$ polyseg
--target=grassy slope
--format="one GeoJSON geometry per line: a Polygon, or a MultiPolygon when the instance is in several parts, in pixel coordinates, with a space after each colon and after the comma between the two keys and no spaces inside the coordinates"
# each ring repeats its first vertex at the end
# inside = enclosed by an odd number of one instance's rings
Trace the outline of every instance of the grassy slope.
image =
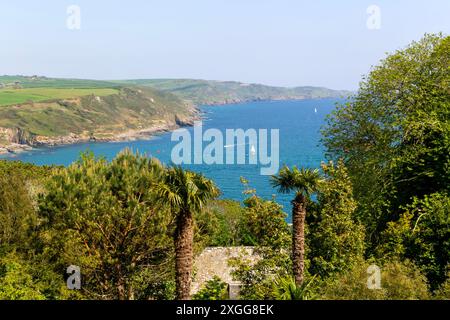
{"type": "Polygon", "coordinates": [[[129,129],[144,129],[161,122],[171,123],[175,121],[175,115],[184,118],[190,115],[190,110],[185,102],[171,94],[160,92],[150,88],[142,88],[134,87],[117,89],[118,93],[101,97],[95,95],[91,95],[67,99],[59,99],[47,102],[26,103],[19,106],[6,106],[0,107],[0,127],[9,128],[18,127],[33,135],[38,135],[50,137],[68,135],[72,133],[77,134],[93,134],[97,137],[108,137],[114,134],[121,133],[129,129]]]}
{"type": "Polygon", "coordinates": [[[292,88],[274,87],[257,84],[245,84],[238,82],[229,81],[225,82],[217,81],[198,80],[184,79],[154,79],[144,80],[137,80],[117,81],[116,83],[140,85],[141,86],[149,86],[153,88],[178,95],[182,99],[188,100],[196,104],[220,104],[228,102],[255,100],[301,99],[309,99],[335,97],[346,97],[352,93],[348,91],[341,91],[318,87],[298,87],[292,88]]]}
{"type": "Polygon", "coordinates": [[[0,89],[0,106],[24,103],[30,101],[36,102],[57,99],[73,98],[93,94],[99,96],[104,96],[118,93],[118,89],[108,88],[58,88],[43,87],[39,88],[28,88],[18,89],[10,88],[0,89]]]}

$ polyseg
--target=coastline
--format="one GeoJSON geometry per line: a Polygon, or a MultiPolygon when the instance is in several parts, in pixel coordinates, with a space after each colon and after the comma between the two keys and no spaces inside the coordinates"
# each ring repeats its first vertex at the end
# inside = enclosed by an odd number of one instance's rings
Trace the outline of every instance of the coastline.
{"type": "Polygon", "coordinates": [[[156,135],[173,131],[182,127],[186,127],[193,126],[195,121],[201,120],[203,118],[203,114],[200,110],[196,109],[196,111],[190,116],[181,119],[175,116],[175,121],[160,120],[160,123],[145,128],[135,129],[128,129],[124,131],[99,136],[84,134],[70,134],[66,136],[50,137],[43,137],[39,136],[34,139],[32,143],[18,143],[14,142],[0,147],[0,155],[2,156],[15,155],[26,152],[32,151],[40,147],[47,148],[92,142],[120,142],[142,140],[149,139],[156,135]]]}
{"type": "MultiPolygon", "coordinates": [[[[278,101],[292,101],[315,100],[341,98],[343,97],[316,98],[284,97],[276,97],[269,99],[228,99],[226,100],[194,105],[192,113],[188,117],[180,118],[175,114],[175,120],[171,121],[165,120],[160,120],[160,123],[145,128],[137,129],[129,129],[119,132],[100,135],[78,134],[70,134],[66,136],[50,137],[39,136],[35,137],[31,143],[21,143],[13,142],[5,146],[0,145],[0,156],[15,155],[26,152],[32,151],[36,148],[48,148],[60,146],[64,146],[81,143],[96,142],[121,142],[128,141],[145,140],[162,133],[174,131],[179,128],[192,126],[194,122],[203,119],[204,112],[199,107],[204,106],[212,107],[233,104],[242,104],[251,102],[278,101]]],[[[21,136],[20,129],[17,129],[19,134],[21,136]]]]}

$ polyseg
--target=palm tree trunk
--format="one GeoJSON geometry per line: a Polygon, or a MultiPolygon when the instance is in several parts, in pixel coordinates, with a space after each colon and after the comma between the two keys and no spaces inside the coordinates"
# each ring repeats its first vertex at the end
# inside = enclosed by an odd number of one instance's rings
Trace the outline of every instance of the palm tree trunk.
{"type": "Polygon", "coordinates": [[[175,237],[176,268],[176,295],[178,300],[190,300],[191,278],[193,259],[193,217],[191,212],[181,212],[178,216],[175,237]]]}
{"type": "Polygon", "coordinates": [[[293,271],[295,282],[298,286],[302,285],[304,280],[305,250],[305,222],[306,214],[305,197],[299,193],[292,202],[293,207],[292,212],[293,230],[292,253],[293,267],[293,271]]]}

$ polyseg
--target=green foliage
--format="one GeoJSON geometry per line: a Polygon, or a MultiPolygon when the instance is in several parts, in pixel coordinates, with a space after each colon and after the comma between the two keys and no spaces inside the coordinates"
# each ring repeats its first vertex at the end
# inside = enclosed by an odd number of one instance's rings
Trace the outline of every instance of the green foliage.
{"type": "Polygon", "coordinates": [[[92,298],[133,298],[135,294],[132,279],[145,269],[153,265],[155,276],[160,274],[170,256],[171,244],[167,230],[171,220],[166,211],[156,207],[154,195],[151,190],[161,174],[162,166],[154,160],[127,151],[120,153],[110,164],[103,159],[97,159],[91,154],[86,154],[78,161],[67,168],[58,170],[47,184],[47,193],[40,200],[40,214],[45,220],[41,232],[45,255],[55,262],[55,269],[62,271],[70,265],[76,265],[80,267],[84,280],[82,289],[84,293],[92,298]]]}
{"type": "Polygon", "coordinates": [[[37,175],[45,171],[36,166],[16,162],[0,161],[0,258],[5,257],[10,253],[16,251],[20,254],[28,254],[32,252],[32,246],[34,238],[34,233],[39,223],[39,219],[35,211],[35,201],[33,191],[35,187],[39,182],[37,175]]]}
{"type": "Polygon", "coordinates": [[[4,257],[0,259],[0,300],[44,300],[45,297],[40,290],[39,284],[35,282],[31,274],[27,265],[25,265],[11,257],[4,257]]]}
{"type": "Polygon", "coordinates": [[[239,246],[243,244],[243,223],[244,209],[239,202],[225,199],[221,200],[212,201],[205,210],[201,211],[196,217],[196,224],[198,228],[197,234],[201,234],[201,238],[196,241],[204,241],[205,246],[220,246],[224,247],[231,246],[239,246]]]}
{"type": "Polygon", "coordinates": [[[413,197],[421,197],[437,192],[449,192],[450,180],[450,93],[448,89],[450,80],[449,64],[450,50],[450,37],[439,35],[428,35],[407,47],[388,56],[363,79],[357,94],[348,104],[339,106],[329,119],[328,125],[323,132],[325,144],[331,157],[344,159],[354,186],[355,196],[359,204],[358,214],[366,226],[373,246],[379,241],[379,232],[385,228],[387,222],[397,220],[400,213],[399,207],[409,205],[413,197]]]}
{"type": "Polygon", "coordinates": [[[6,254],[0,254],[0,300],[33,300],[56,299],[79,299],[83,297],[76,292],[66,289],[63,277],[52,271],[47,262],[43,263],[36,258],[25,257],[26,259],[22,258],[17,252],[11,252],[6,254]]]}
{"type": "Polygon", "coordinates": [[[411,205],[408,206],[406,212],[402,214],[397,221],[388,223],[388,228],[382,233],[383,244],[378,247],[378,255],[381,257],[388,257],[392,256],[402,258],[407,258],[415,262],[423,271],[427,276],[433,290],[446,279],[447,266],[450,261],[450,196],[439,193],[435,193],[421,199],[415,198],[411,205]]]}
{"type": "Polygon", "coordinates": [[[155,268],[143,268],[132,277],[131,285],[134,290],[134,300],[174,300],[176,296],[176,289],[174,277],[173,259],[167,259],[166,263],[155,270],[155,268]]]}
{"type": "Polygon", "coordinates": [[[317,194],[317,203],[311,206],[310,213],[307,217],[308,227],[307,244],[308,242],[308,257],[311,261],[310,272],[321,277],[326,277],[333,273],[351,269],[354,264],[364,255],[365,243],[365,236],[364,229],[360,223],[356,221],[354,215],[357,204],[353,197],[352,185],[345,167],[341,160],[336,166],[332,162],[321,165],[325,176],[320,185],[317,194]]]}
{"type": "Polygon", "coordinates": [[[277,188],[280,193],[289,193],[294,192],[309,196],[316,191],[320,179],[320,175],[317,169],[312,170],[303,168],[299,169],[295,166],[291,169],[285,165],[279,172],[279,174],[271,177],[271,183],[274,188],[277,188]]]}
{"type": "Polygon", "coordinates": [[[254,194],[244,201],[245,207],[244,213],[242,218],[241,245],[247,245],[265,247],[270,247],[276,249],[285,248],[289,246],[290,238],[290,231],[286,219],[287,215],[283,211],[281,206],[273,200],[265,200],[254,194]]]}
{"type": "Polygon", "coordinates": [[[29,239],[30,234],[37,223],[37,219],[31,198],[28,189],[27,182],[23,175],[18,170],[9,170],[6,172],[0,169],[0,248],[6,246],[14,246],[21,245],[29,239]]]}
{"type": "Polygon", "coordinates": [[[286,278],[291,276],[291,268],[292,264],[290,255],[287,250],[273,250],[269,248],[258,248],[256,252],[258,258],[253,261],[242,257],[230,259],[228,264],[233,268],[232,275],[234,279],[242,283],[240,294],[241,299],[258,300],[273,300],[279,298],[279,293],[274,285],[274,279],[286,278]]]}
{"type": "Polygon", "coordinates": [[[66,290],[63,276],[54,272],[49,262],[38,253],[37,230],[40,224],[40,220],[36,212],[36,193],[42,189],[42,183],[51,172],[51,168],[45,167],[38,167],[33,165],[10,161],[0,161],[0,299],[49,299],[80,298],[75,294],[71,294],[66,290]]]}
{"type": "Polygon", "coordinates": [[[40,166],[34,165],[30,163],[26,163],[18,161],[6,160],[0,160],[0,176],[3,175],[7,176],[10,175],[19,175],[25,179],[23,180],[34,182],[41,182],[52,173],[53,167],[51,166],[40,166]]]}
{"type": "Polygon", "coordinates": [[[273,290],[275,293],[275,300],[312,300],[318,297],[317,296],[313,287],[315,279],[315,277],[312,277],[306,281],[305,280],[301,286],[297,286],[294,278],[291,277],[277,278],[273,283],[273,290]]]}
{"type": "Polygon", "coordinates": [[[282,207],[273,200],[266,200],[257,196],[254,190],[247,189],[249,196],[244,202],[245,206],[243,222],[244,229],[243,234],[243,244],[256,246],[255,251],[258,258],[253,261],[247,259],[241,258],[230,259],[230,264],[233,268],[233,277],[242,283],[241,296],[244,299],[260,300],[261,299],[275,299],[276,295],[273,284],[273,278],[285,278],[291,274],[290,240],[290,231],[286,221],[286,214],[282,211],[282,207]]]}
{"type": "Polygon", "coordinates": [[[249,188],[248,181],[243,180],[246,190],[243,192],[249,196],[244,202],[244,207],[238,202],[231,200],[217,200],[211,203],[204,211],[197,215],[196,219],[197,225],[201,232],[202,238],[208,246],[267,246],[280,248],[288,246],[290,241],[290,231],[286,219],[287,215],[282,211],[282,206],[275,202],[275,199],[267,200],[258,197],[255,190],[249,188]]]}
{"type": "Polygon", "coordinates": [[[407,261],[404,262],[392,261],[380,266],[381,270],[381,289],[369,289],[367,285],[368,277],[367,269],[371,263],[360,260],[360,263],[355,265],[352,269],[340,274],[326,281],[322,284],[322,288],[321,298],[333,300],[405,300],[426,299],[430,298],[425,277],[414,264],[407,261]]]}
{"type": "Polygon", "coordinates": [[[215,198],[221,193],[213,182],[205,177],[201,174],[182,169],[181,167],[170,167],[163,173],[161,181],[155,185],[155,192],[157,193],[158,199],[171,208],[172,212],[176,215],[185,212],[199,212],[206,206],[209,200],[215,198]]]}
{"type": "Polygon", "coordinates": [[[438,289],[434,292],[434,294],[433,298],[435,299],[446,300],[450,300],[450,263],[447,267],[447,276],[446,281],[442,283],[438,289]]]}
{"type": "Polygon", "coordinates": [[[349,172],[358,205],[356,212],[360,221],[365,224],[369,241],[367,255],[375,255],[386,260],[393,258],[409,258],[417,264],[427,277],[433,291],[446,279],[446,267],[449,262],[449,240],[450,148],[450,63],[450,37],[441,35],[425,35],[420,41],[414,42],[406,48],[390,55],[374,68],[362,82],[358,93],[347,105],[341,106],[332,114],[324,131],[324,142],[331,157],[343,157],[349,172]]]}
{"type": "Polygon", "coordinates": [[[219,276],[215,276],[210,280],[208,280],[202,288],[193,296],[193,300],[226,300],[228,296],[227,288],[227,284],[221,280],[219,276]]]}

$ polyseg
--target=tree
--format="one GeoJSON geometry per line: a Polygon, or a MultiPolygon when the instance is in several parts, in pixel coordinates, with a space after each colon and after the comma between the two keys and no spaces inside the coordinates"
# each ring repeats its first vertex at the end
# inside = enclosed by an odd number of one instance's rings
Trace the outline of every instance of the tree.
{"type": "Polygon", "coordinates": [[[186,300],[190,298],[190,291],[193,261],[194,220],[194,214],[202,210],[208,200],[212,199],[219,195],[219,190],[212,181],[200,174],[185,170],[180,167],[172,167],[166,169],[161,182],[156,185],[155,189],[160,203],[168,205],[172,213],[176,220],[176,224],[174,236],[175,250],[175,260],[177,299],[182,300],[186,300]]]}
{"type": "Polygon", "coordinates": [[[39,227],[40,221],[36,211],[36,195],[42,188],[43,181],[52,172],[50,167],[40,167],[16,161],[0,161],[0,300],[33,299],[60,299],[69,298],[78,299],[79,295],[70,293],[66,288],[63,274],[54,272],[50,263],[39,251],[39,243],[36,231],[39,227]]]}
{"type": "Polygon", "coordinates": [[[289,239],[290,233],[289,226],[286,221],[287,216],[282,206],[277,203],[274,198],[267,200],[262,198],[257,195],[256,190],[249,187],[249,183],[246,179],[241,177],[241,182],[245,188],[244,194],[249,195],[243,202],[245,206],[241,218],[241,245],[252,246],[257,246],[260,251],[266,251],[265,249],[270,248],[270,251],[278,252],[281,249],[286,249],[289,245],[289,239]]]}
{"type": "Polygon", "coordinates": [[[54,264],[56,270],[62,275],[70,264],[80,266],[82,277],[82,291],[88,297],[98,299],[135,299],[137,290],[134,281],[141,274],[151,269],[154,278],[163,277],[169,265],[171,248],[167,229],[171,220],[168,212],[156,206],[156,200],[151,188],[159,181],[164,171],[160,163],[156,160],[125,150],[109,163],[103,158],[96,159],[92,154],[85,154],[76,162],[68,167],[57,170],[47,184],[46,193],[39,201],[40,215],[44,221],[40,231],[40,237],[43,244],[43,251],[54,264]]]}
{"type": "Polygon", "coordinates": [[[402,207],[410,204],[413,198],[444,191],[448,193],[450,189],[450,91],[448,90],[450,81],[450,37],[441,35],[425,35],[422,39],[388,56],[364,78],[356,95],[350,99],[348,103],[339,106],[328,119],[328,123],[323,132],[323,141],[330,157],[334,159],[343,158],[347,167],[354,186],[355,196],[359,204],[357,213],[365,224],[373,247],[378,243],[380,232],[385,229],[387,223],[398,219],[402,207]]]}
{"type": "Polygon", "coordinates": [[[320,178],[318,170],[300,169],[294,166],[292,170],[286,166],[280,170],[279,174],[272,177],[271,184],[282,193],[289,193],[293,191],[297,194],[292,202],[293,207],[292,211],[293,231],[292,249],[293,263],[293,270],[295,281],[298,286],[302,285],[304,279],[305,259],[305,228],[306,208],[310,195],[317,190],[319,184],[320,178]]]}
{"type": "Polygon", "coordinates": [[[258,196],[255,189],[250,188],[246,179],[241,178],[241,182],[244,184],[245,188],[244,194],[249,195],[244,201],[244,207],[241,216],[241,226],[240,231],[241,245],[254,247],[253,258],[249,258],[239,257],[230,259],[229,263],[233,268],[232,274],[234,279],[239,281],[243,284],[240,293],[241,298],[250,300],[271,299],[276,299],[276,291],[274,285],[274,279],[292,277],[292,262],[289,253],[291,235],[289,226],[286,220],[287,214],[282,211],[283,207],[273,199],[268,200],[258,196]]]}
{"type": "Polygon", "coordinates": [[[244,215],[244,209],[238,201],[226,199],[220,199],[213,201],[199,214],[196,217],[197,234],[199,235],[197,238],[197,243],[203,244],[203,247],[208,246],[221,246],[223,247],[245,245],[243,239],[244,235],[243,231],[244,227],[243,219],[244,215]]]}
{"type": "Polygon", "coordinates": [[[381,236],[382,243],[377,248],[377,255],[383,259],[408,259],[414,262],[422,271],[427,276],[431,289],[435,290],[441,283],[445,282],[448,276],[447,272],[450,261],[450,196],[440,193],[437,193],[426,196],[421,199],[415,198],[412,204],[405,208],[405,212],[400,217],[397,221],[389,222],[387,227],[381,236]]]}
{"type": "Polygon", "coordinates": [[[29,240],[31,231],[36,225],[36,215],[30,195],[27,186],[27,182],[24,176],[17,170],[8,170],[8,172],[3,172],[0,169],[0,248],[8,246],[10,250],[15,247],[23,247],[25,242],[29,240]]]}
{"type": "Polygon", "coordinates": [[[307,240],[308,246],[308,258],[311,264],[309,269],[312,274],[316,274],[323,278],[327,277],[335,273],[344,271],[350,269],[364,256],[365,244],[365,235],[364,228],[355,218],[355,212],[357,204],[353,196],[352,185],[343,161],[339,161],[336,165],[332,162],[322,164],[322,169],[324,174],[324,178],[318,189],[317,196],[317,204],[310,209],[310,213],[307,218],[308,230],[307,240]]]}

